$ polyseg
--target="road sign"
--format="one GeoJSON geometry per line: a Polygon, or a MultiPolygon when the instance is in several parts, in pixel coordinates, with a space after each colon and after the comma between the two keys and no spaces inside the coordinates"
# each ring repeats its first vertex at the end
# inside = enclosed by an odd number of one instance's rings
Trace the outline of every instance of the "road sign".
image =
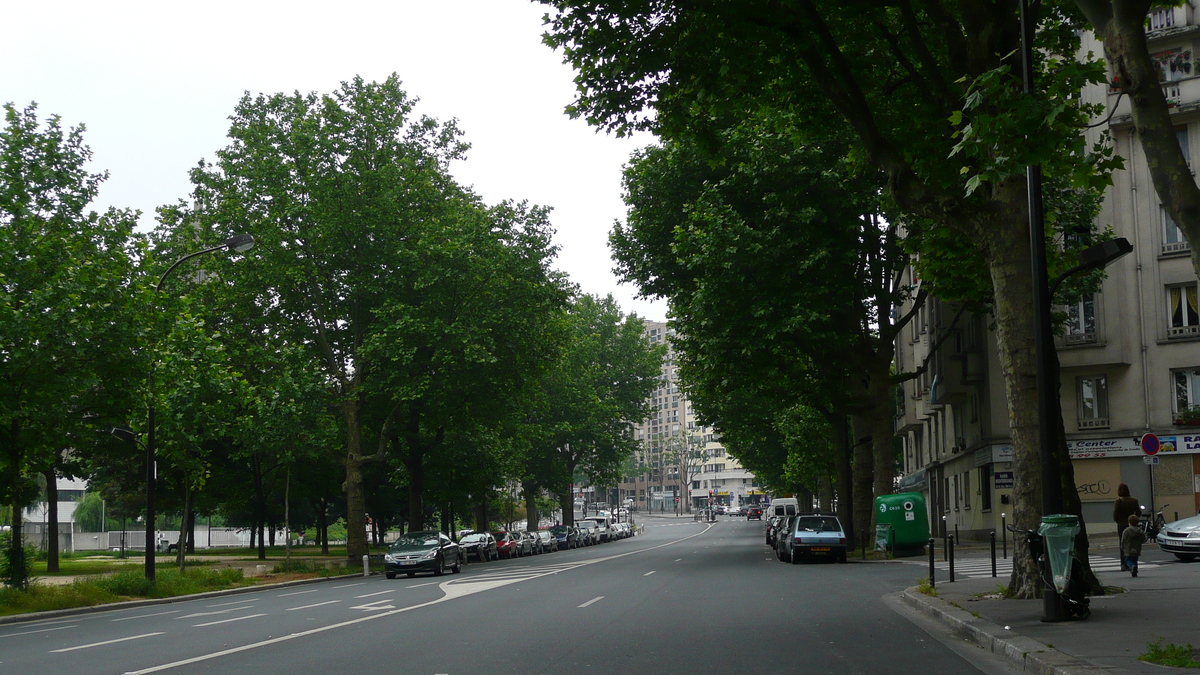
{"type": "Polygon", "coordinates": [[[1154,456],[1159,452],[1160,446],[1159,438],[1154,434],[1146,433],[1148,434],[1143,435],[1140,442],[1140,446],[1144,454],[1148,456],[1154,456]]]}
{"type": "Polygon", "coordinates": [[[1160,461],[1160,457],[1148,455],[1143,457],[1144,464],[1149,465],[1157,465],[1160,461]]]}

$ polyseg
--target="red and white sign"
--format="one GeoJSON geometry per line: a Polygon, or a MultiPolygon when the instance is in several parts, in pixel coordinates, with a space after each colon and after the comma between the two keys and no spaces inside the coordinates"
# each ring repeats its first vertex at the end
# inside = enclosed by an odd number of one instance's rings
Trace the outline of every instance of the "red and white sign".
{"type": "Polygon", "coordinates": [[[1154,434],[1146,433],[1148,434],[1143,435],[1140,441],[1140,446],[1144,454],[1148,456],[1155,456],[1159,451],[1161,446],[1159,438],[1154,434]]]}

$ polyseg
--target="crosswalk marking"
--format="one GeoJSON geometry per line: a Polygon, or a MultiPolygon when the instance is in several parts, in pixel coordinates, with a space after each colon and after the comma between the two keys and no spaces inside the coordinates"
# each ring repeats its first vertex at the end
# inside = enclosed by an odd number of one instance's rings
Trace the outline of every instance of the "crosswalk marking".
{"type": "MultiPolygon", "coordinates": [[[[955,560],[955,575],[967,578],[982,578],[991,577],[991,558],[963,558],[955,560]]],[[[1120,562],[1114,558],[1095,556],[1089,556],[1090,566],[1094,572],[1120,572],[1120,562]]],[[[996,559],[997,578],[1011,576],[1012,568],[1012,558],[1006,559],[996,559]]],[[[949,561],[936,560],[935,569],[940,572],[948,574],[949,570],[949,561]]],[[[928,568],[928,558],[921,560],[911,559],[901,561],[908,564],[917,565],[928,568]]],[[[1162,563],[1140,562],[1139,569],[1145,569],[1159,567],[1162,563]]]]}

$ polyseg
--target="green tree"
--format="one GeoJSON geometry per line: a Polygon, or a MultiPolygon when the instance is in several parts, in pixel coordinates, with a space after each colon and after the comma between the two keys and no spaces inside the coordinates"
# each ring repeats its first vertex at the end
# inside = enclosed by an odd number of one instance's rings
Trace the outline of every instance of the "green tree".
{"type": "MultiPolygon", "coordinates": [[[[1083,84],[1104,80],[1101,65],[1075,61],[1079,37],[1071,28],[1073,5],[1043,4],[1052,17],[1037,34],[1037,97],[1023,96],[1019,76],[1020,35],[1016,1],[967,0],[951,7],[903,2],[882,5],[804,0],[797,2],[614,2],[543,0],[555,8],[547,38],[578,69],[579,98],[570,111],[609,129],[651,128],[671,138],[685,132],[705,139],[729,118],[771,108],[780,122],[805,137],[847,134],[856,141],[858,155],[882,172],[887,196],[907,219],[936,223],[972,243],[987,265],[994,297],[994,317],[1010,415],[1016,477],[1014,515],[1017,525],[1033,528],[1040,515],[1040,481],[1033,336],[1032,285],[1024,166],[1039,163],[1046,174],[1087,190],[1102,190],[1115,163],[1105,145],[1088,149],[1079,133],[1093,111],[1076,96],[1083,84]]],[[[1036,572],[1020,541],[1011,589],[1023,598],[1039,592],[1036,572]]]]}
{"type": "Polygon", "coordinates": [[[0,283],[0,451],[0,501],[13,506],[13,534],[8,552],[8,583],[21,588],[27,584],[27,567],[23,556],[20,510],[38,496],[32,474],[54,466],[66,447],[82,448],[96,444],[94,429],[124,405],[124,377],[138,372],[131,348],[136,342],[134,314],[140,294],[131,284],[137,270],[133,212],[110,209],[103,215],[87,210],[106,174],[89,174],[84,167],[92,155],[83,141],[83,127],[62,130],[57,116],[40,123],[35,104],[20,110],[6,103],[4,128],[0,132],[0,283]]]}

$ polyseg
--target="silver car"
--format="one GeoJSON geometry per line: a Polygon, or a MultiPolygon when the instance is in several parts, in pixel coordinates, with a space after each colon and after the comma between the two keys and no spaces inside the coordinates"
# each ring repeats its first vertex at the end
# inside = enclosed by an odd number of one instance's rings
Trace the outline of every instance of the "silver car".
{"type": "Polygon", "coordinates": [[[1200,556],[1200,515],[1198,515],[1169,523],[1163,526],[1156,538],[1156,542],[1161,550],[1171,553],[1181,560],[1187,562],[1191,562],[1200,556]]]}

